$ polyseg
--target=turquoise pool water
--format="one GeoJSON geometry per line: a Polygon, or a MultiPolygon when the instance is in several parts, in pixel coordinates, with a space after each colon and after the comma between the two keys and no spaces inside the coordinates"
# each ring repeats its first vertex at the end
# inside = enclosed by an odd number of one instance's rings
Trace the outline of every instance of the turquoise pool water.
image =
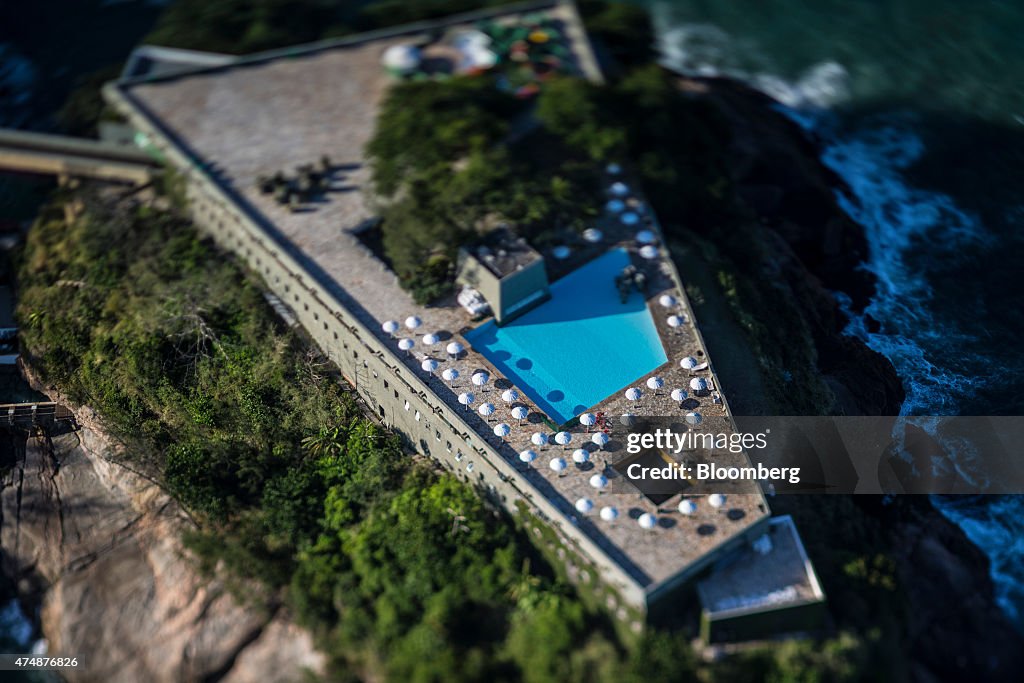
{"type": "Polygon", "coordinates": [[[554,283],[551,288],[552,299],[501,328],[491,321],[464,335],[468,341],[554,421],[564,423],[667,361],[667,357],[643,297],[635,292],[622,304],[613,279],[630,262],[626,250],[616,249],[594,260],[554,283]]]}

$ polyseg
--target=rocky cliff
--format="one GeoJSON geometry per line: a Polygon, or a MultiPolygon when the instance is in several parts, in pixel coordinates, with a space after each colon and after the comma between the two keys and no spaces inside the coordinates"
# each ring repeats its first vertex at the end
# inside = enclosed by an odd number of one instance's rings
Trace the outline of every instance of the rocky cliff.
{"type": "Polygon", "coordinates": [[[52,654],[79,656],[80,668],[64,674],[71,681],[291,681],[302,677],[302,670],[322,671],[323,659],[314,649],[310,636],[290,621],[283,610],[250,606],[227,591],[222,583],[199,574],[180,539],[194,525],[176,502],[149,480],[110,460],[117,447],[83,414],[78,429],[52,429],[50,435],[30,436],[9,432],[5,443],[0,542],[4,574],[17,579],[20,594],[40,596],[42,628],[52,654]]]}

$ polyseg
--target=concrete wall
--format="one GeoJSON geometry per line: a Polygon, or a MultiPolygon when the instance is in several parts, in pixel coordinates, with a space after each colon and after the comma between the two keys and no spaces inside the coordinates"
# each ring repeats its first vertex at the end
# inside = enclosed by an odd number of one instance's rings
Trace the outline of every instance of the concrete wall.
{"type": "Polygon", "coordinates": [[[547,276],[543,259],[540,259],[509,275],[500,281],[502,306],[501,315],[497,317],[499,323],[506,322],[527,311],[546,300],[550,296],[547,276]]]}

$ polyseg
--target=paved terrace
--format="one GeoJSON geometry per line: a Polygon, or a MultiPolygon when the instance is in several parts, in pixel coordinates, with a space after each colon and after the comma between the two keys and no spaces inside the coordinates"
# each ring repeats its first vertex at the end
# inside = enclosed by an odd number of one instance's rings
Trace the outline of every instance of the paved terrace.
{"type": "MultiPolygon", "coordinates": [[[[125,92],[176,136],[176,142],[246,204],[246,210],[263,217],[279,231],[278,239],[295,246],[308,270],[422,377],[421,360],[428,355],[442,362],[429,384],[451,410],[466,411],[456,400],[459,392],[474,391],[477,405],[488,400],[498,408],[488,422],[475,412],[462,412],[482,436],[527,477],[643,585],[650,586],[672,576],[709,551],[768,514],[761,494],[730,495],[725,510],[714,510],[700,499],[696,514],[686,518],[674,510],[679,498],[665,502],[661,510],[634,492],[620,492],[622,482],[613,482],[608,491],[599,495],[587,484],[599,457],[581,471],[572,464],[571,451],[590,439],[578,425],[568,451],[553,445],[539,451],[542,456],[527,469],[518,461],[517,452],[530,447],[529,438],[534,431],[547,431],[536,407],[524,400],[532,414],[522,427],[500,400],[498,388],[511,385],[459,335],[475,324],[453,300],[427,309],[414,304],[393,275],[354,235],[375,217],[368,202],[369,171],[362,150],[372,134],[377,110],[391,81],[379,64],[382,53],[391,45],[410,41],[407,34],[205,71],[125,86],[125,92]],[[340,167],[324,200],[295,213],[258,191],[255,178],[316,161],[325,153],[340,167]],[[380,330],[383,320],[404,320],[414,314],[424,322],[416,332],[416,346],[409,355],[397,350],[394,340],[380,330]],[[492,373],[488,392],[472,386],[468,378],[480,367],[492,373]],[[453,361],[443,351],[449,338],[460,339],[469,351],[453,361]],[[597,518],[597,511],[605,504],[618,506],[621,517],[611,525],[597,518]],[[654,530],[643,531],[634,520],[645,511],[658,515],[659,525],[654,530]],[[561,478],[546,465],[554,455],[565,455],[570,469],[561,478]],[[596,505],[590,515],[578,515],[573,504],[581,497],[590,497],[596,505]],[[499,421],[512,425],[512,434],[505,441],[493,436],[492,426],[499,421]],[[420,336],[435,331],[446,341],[434,348],[423,347],[420,336]],[[451,388],[440,376],[441,370],[454,366],[462,375],[451,388]]],[[[645,387],[646,376],[629,385],[642,388],[645,397],[628,406],[621,390],[592,408],[614,416],[624,413],[683,416],[686,411],[667,396],[672,387],[686,388],[691,375],[678,364],[685,355],[708,360],[688,303],[663,248],[655,260],[639,258],[635,232],[646,226],[661,234],[651,215],[629,229],[611,214],[597,221],[605,236],[599,244],[572,242],[573,256],[557,263],[547,254],[552,278],[620,243],[652,280],[649,303],[670,362],[653,372],[666,381],[658,397],[645,387]],[[677,329],[669,328],[665,319],[670,312],[685,315],[688,323],[677,329]],[[657,299],[668,292],[680,302],[674,310],[663,309],[657,299]]],[[[727,402],[695,396],[690,404],[709,418],[727,416],[727,402]]],[[[623,445],[614,441],[605,448],[609,462],[624,454],[623,445]]],[[[587,45],[571,44],[579,61],[591,60],[587,45]]],[[[634,194],[630,199],[643,216],[643,200],[634,194]]],[[[698,373],[710,380],[718,390],[710,368],[698,373]]]]}

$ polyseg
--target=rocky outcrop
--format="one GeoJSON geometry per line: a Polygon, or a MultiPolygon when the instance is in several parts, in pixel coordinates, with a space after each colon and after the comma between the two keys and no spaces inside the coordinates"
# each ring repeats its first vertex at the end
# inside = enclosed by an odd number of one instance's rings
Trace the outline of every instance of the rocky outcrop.
{"type": "Polygon", "coordinates": [[[232,595],[221,582],[200,574],[181,542],[182,535],[195,526],[178,504],[154,483],[108,458],[117,449],[97,427],[85,420],[80,427],[42,436],[14,437],[0,498],[3,513],[0,540],[4,573],[18,581],[20,594],[40,594],[42,629],[52,654],[79,656],[82,667],[65,675],[71,681],[289,681],[301,678],[303,668],[321,672],[324,664],[309,635],[289,620],[283,609],[252,607],[232,595]]]}

